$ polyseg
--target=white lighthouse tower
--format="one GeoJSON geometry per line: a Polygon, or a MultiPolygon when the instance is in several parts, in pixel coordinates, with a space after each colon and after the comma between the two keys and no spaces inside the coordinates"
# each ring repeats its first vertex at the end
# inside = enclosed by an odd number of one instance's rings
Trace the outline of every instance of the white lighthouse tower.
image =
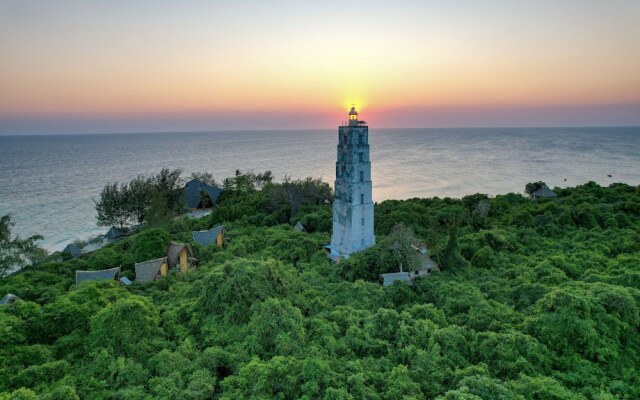
{"type": "Polygon", "coordinates": [[[358,113],[353,106],[349,113],[348,125],[339,127],[339,140],[337,148],[335,195],[333,206],[333,228],[330,249],[332,259],[346,258],[353,253],[375,245],[374,226],[374,207],[372,199],[372,188],[370,155],[368,140],[368,127],[364,121],[358,120],[358,113]]]}

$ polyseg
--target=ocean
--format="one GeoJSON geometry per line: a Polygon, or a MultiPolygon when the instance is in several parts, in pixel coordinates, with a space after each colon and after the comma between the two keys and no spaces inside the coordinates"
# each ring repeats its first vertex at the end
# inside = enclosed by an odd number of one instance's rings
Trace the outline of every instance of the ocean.
{"type": "MultiPolygon", "coordinates": [[[[286,175],[296,178],[320,177],[334,186],[337,132],[333,130],[197,132],[81,135],[0,136],[0,215],[10,213],[15,224],[14,232],[26,236],[38,233],[44,236],[42,245],[51,251],[61,249],[69,242],[106,232],[107,228],[97,226],[93,200],[97,198],[102,187],[109,181],[127,181],[140,174],[154,174],[164,167],[183,169],[185,177],[196,171],[209,171],[219,180],[232,175],[236,169],[260,171],[271,170],[278,181],[286,175]]],[[[553,186],[575,186],[592,180],[602,185],[618,182],[640,185],[640,127],[618,128],[539,128],[425,129],[370,129],[373,193],[374,201],[420,197],[461,197],[468,194],[481,193],[492,195],[522,191],[527,182],[542,180],[553,186]]]]}

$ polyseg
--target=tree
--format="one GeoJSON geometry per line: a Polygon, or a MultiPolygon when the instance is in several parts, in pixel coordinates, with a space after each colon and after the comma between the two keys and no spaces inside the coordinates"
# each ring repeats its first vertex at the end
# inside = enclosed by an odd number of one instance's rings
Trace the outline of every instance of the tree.
{"type": "Polygon", "coordinates": [[[251,171],[243,173],[240,169],[236,169],[234,177],[224,178],[223,185],[224,190],[234,192],[244,193],[262,189],[273,180],[273,174],[269,170],[262,173],[255,173],[251,171]]]}
{"type": "Polygon", "coordinates": [[[131,219],[136,223],[139,224],[143,223],[146,219],[147,213],[152,200],[153,189],[149,183],[148,179],[141,175],[130,181],[128,185],[128,190],[126,193],[127,198],[126,201],[126,207],[131,219]]]}
{"type": "Polygon", "coordinates": [[[184,183],[181,177],[182,171],[179,169],[171,170],[164,168],[157,174],[149,179],[151,186],[152,184],[153,191],[165,194],[168,209],[173,213],[178,213],[182,211],[184,207],[183,198],[183,190],[184,183]]]}
{"type": "Polygon", "coordinates": [[[250,330],[253,334],[250,342],[252,346],[253,351],[263,357],[271,357],[277,355],[290,355],[302,347],[305,336],[305,332],[300,310],[292,305],[288,300],[281,300],[274,298],[270,298],[263,302],[256,305],[252,316],[249,325],[250,330]]]}
{"type": "Polygon", "coordinates": [[[145,355],[149,349],[145,349],[144,339],[151,339],[154,334],[158,332],[158,316],[156,311],[147,299],[138,297],[123,299],[110,304],[93,317],[91,321],[91,329],[87,341],[92,348],[104,347],[110,350],[115,354],[128,356],[135,355],[145,355]]]}
{"type": "Polygon", "coordinates": [[[100,194],[100,201],[94,201],[97,214],[98,225],[105,226],[109,226],[113,225],[123,229],[132,222],[132,216],[130,212],[128,193],[128,188],[126,184],[118,184],[118,182],[105,184],[100,194]]]}
{"type": "Polygon", "coordinates": [[[10,215],[5,215],[0,218],[0,278],[13,271],[38,262],[44,259],[46,255],[46,251],[38,246],[37,242],[43,238],[40,234],[31,236],[26,239],[21,239],[17,236],[11,238],[11,228],[15,225],[11,220],[10,215]]]}
{"type": "Polygon", "coordinates": [[[540,188],[547,185],[546,184],[546,183],[542,181],[538,181],[536,182],[531,182],[526,184],[525,186],[525,190],[524,190],[527,195],[530,195],[540,188]]]}
{"type": "Polygon", "coordinates": [[[442,265],[443,269],[447,269],[454,270],[468,265],[468,263],[461,254],[458,241],[459,229],[458,224],[454,224],[449,231],[449,238],[446,246],[443,252],[442,259],[442,265]]]}
{"type": "Polygon", "coordinates": [[[167,196],[164,192],[156,191],[151,194],[151,200],[148,209],[146,219],[149,227],[167,227],[171,221],[172,214],[168,206],[167,196]]]}
{"type": "Polygon", "coordinates": [[[387,242],[393,258],[394,263],[399,267],[401,266],[405,271],[417,270],[421,264],[421,259],[416,250],[411,247],[416,241],[415,235],[412,229],[406,226],[402,223],[395,225],[387,238],[387,242]]]}
{"type": "Polygon", "coordinates": [[[215,179],[211,173],[207,172],[193,172],[191,175],[191,179],[195,179],[199,180],[204,183],[211,186],[216,186],[218,185],[215,179]]]}
{"type": "Polygon", "coordinates": [[[273,211],[277,210],[283,205],[288,206],[288,214],[289,218],[294,216],[302,205],[326,205],[331,203],[332,197],[330,185],[318,178],[307,177],[303,180],[292,180],[289,176],[285,176],[283,182],[279,184],[271,184],[264,188],[267,192],[269,201],[269,211],[273,211]]]}
{"type": "Polygon", "coordinates": [[[163,217],[172,216],[181,212],[184,208],[181,173],[180,169],[172,170],[164,168],[156,175],[149,177],[139,175],[128,183],[121,183],[115,182],[106,184],[101,191],[99,201],[94,201],[97,214],[98,224],[102,226],[109,226],[114,225],[122,229],[133,224],[141,224],[149,221],[149,213],[152,213],[151,218],[157,224],[159,215],[163,217]]]}

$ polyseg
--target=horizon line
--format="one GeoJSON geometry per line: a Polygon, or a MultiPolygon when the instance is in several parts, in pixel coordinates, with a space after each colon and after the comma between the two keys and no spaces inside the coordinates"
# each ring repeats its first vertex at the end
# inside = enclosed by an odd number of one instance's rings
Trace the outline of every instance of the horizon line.
{"type": "MultiPolygon", "coordinates": [[[[0,137],[51,136],[75,136],[98,135],[156,134],[164,134],[173,133],[177,134],[200,133],[222,133],[245,132],[279,132],[284,131],[288,132],[295,131],[331,131],[335,128],[275,128],[253,129],[245,129],[234,128],[230,129],[183,130],[162,130],[140,131],[122,131],[100,132],[87,132],[65,133],[56,132],[42,133],[6,133],[0,132],[0,137]]],[[[384,126],[375,128],[372,130],[381,129],[387,130],[438,129],[450,130],[471,129],[561,129],[574,128],[587,129],[610,128],[640,128],[640,124],[633,124],[627,125],[621,124],[619,125],[571,125],[509,126],[503,126],[499,125],[491,126],[433,126],[411,127],[392,127],[384,126]]]]}

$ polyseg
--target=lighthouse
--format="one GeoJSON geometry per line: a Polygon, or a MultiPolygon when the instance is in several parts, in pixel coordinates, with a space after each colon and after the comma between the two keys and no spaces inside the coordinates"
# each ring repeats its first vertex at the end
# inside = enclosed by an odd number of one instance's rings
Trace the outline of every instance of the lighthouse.
{"type": "Polygon", "coordinates": [[[374,228],[374,208],[372,196],[371,164],[368,137],[368,127],[365,121],[358,120],[358,113],[353,106],[350,111],[347,125],[340,126],[337,149],[336,174],[334,189],[333,218],[333,228],[330,249],[332,259],[348,258],[352,254],[367,248],[375,244],[374,228]]]}

